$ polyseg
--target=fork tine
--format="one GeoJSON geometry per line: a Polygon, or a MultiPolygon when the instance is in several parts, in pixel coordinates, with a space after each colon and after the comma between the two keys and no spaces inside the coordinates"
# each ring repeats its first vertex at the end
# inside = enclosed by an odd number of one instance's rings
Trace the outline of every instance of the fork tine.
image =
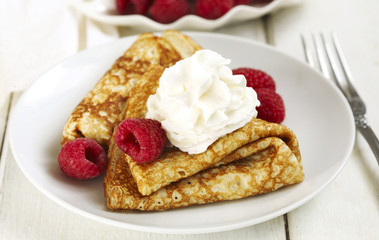
{"type": "Polygon", "coordinates": [[[312,36],[316,51],[317,57],[321,70],[325,77],[329,79],[331,78],[329,73],[328,66],[328,65],[325,59],[327,59],[326,58],[323,51],[323,46],[318,37],[314,34],[312,36]]]}
{"type": "Polygon", "coordinates": [[[343,87],[344,83],[344,79],[342,75],[341,74],[340,70],[338,67],[337,62],[334,56],[330,45],[326,39],[324,34],[321,34],[322,39],[322,43],[326,53],[327,58],[331,67],[334,79],[336,80],[336,83],[337,85],[344,94],[346,96],[347,93],[346,92],[343,87]]]}
{"type": "Polygon", "coordinates": [[[306,42],[303,34],[300,35],[301,37],[304,53],[305,53],[306,60],[311,67],[314,68],[315,66],[311,52],[309,47],[306,42]]]}
{"type": "Polygon", "coordinates": [[[334,48],[335,48],[337,55],[342,67],[344,74],[345,75],[348,88],[349,91],[351,96],[358,96],[358,94],[352,84],[353,80],[352,74],[349,67],[348,66],[346,59],[343,53],[336,35],[334,32],[331,35],[334,48]]]}

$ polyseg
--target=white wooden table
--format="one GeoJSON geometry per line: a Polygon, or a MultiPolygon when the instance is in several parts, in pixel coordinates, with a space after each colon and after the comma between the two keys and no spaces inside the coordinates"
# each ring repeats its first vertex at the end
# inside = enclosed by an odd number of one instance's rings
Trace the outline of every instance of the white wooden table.
{"type": "MultiPolygon", "coordinates": [[[[224,232],[193,235],[174,235],[137,232],[103,224],[76,214],[55,203],[37,190],[26,178],[17,166],[9,146],[7,123],[10,112],[21,93],[6,93],[0,107],[0,239],[151,239],[292,239],[379,239],[379,167],[365,140],[358,133],[353,151],[341,173],[322,191],[314,198],[302,206],[284,215],[263,223],[241,229],[224,232]]],[[[281,10],[264,18],[224,27],[213,31],[230,34],[273,44],[279,49],[299,59],[304,59],[299,34],[317,31],[333,31],[337,33],[355,79],[355,85],[367,104],[369,121],[375,132],[379,134],[379,28],[379,1],[375,0],[358,1],[354,0],[307,0],[300,6],[281,10]]],[[[1,56],[4,45],[0,45],[0,66],[5,59],[15,62],[19,60],[11,52],[19,52],[27,49],[29,44],[40,44],[37,40],[30,43],[29,39],[17,39],[11,50],[7,49],[8,56],[1,56]]],[[[2,7],[9,7],[10,12],[19,9],[21,14],[28,14],[23,10],[23,3],[33,4],[33,1],[22,0],[12,1],[0,0],[2,7]]],[[[20,75],[16,64],[12,65],[2,70],[1,75],[9,78],[20,75]]],[[[2,18],[0,30],[0,36],[12,30],[12,21],[2,18]]],[[[122,37],[142,32],[143,30],[124,28],[117,29],[122,37]]],[[[40,69],[51,67],[51,61],[40,69]]],[[[38,14],[37,10],[29,14],[38,14]]]]}

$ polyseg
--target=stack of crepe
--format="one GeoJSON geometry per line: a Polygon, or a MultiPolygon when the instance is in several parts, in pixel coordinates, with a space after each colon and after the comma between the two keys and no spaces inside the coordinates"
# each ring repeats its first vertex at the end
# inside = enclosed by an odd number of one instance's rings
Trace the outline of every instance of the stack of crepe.
{"type": "MultiPolygon", "coordinates": [[[[104,130],[105,125],[99,125],[100,120],[96,119],[92,121],[91,125],[83,120],[86,129],[90,128],[96,139],[105,139],[106,148],[108,152],[108,159],[109,163],[104,182],[108,209],[135,209],[148,211],[155,210],[165,210],[199,204],[238,199],[274,191],[282,187],[298,183],[304,179],[298,142],[293,132],[285,126],[254,118],[243,127],[220,138],[215,142],[203,153],[191,155],[174,147],[167,147],[159,157],[152,162],[141,164],[137,163],[119,149],[112,136],[118,123],[127,118],[144,118],[147,111],[146,103],[149,96],[154,94],[159,84],[159,79],[165,68],[201,49],[193,40],[177,31],[166,31],[159,37],[154,37],[150,34],[141,35],[127,53],[131,54],[129,60],[130,66],[134,65],[138,74],[125,78],[126,86],[117,104],[120,108],[112,113],[114,117],[108,121],[110,126],[104,135],[99,137],[100,128],[104,130]],[[135,60],[150,62],[144,67],[139,67],[135,60]],[[146,52],[154,52],[149,59],[145,60],[146,52]],[[150,40],[148,45],[142,41],[147,35],[150,40]]],[[[81,126],[81,117],[88,115],[102,116],[99,112],[84,110],[79,118],[71,116],[69,120],[69,125],[81,126]]],[[[93,102],[96,96],[90,94],[80,103],[85,105],[89,102],[93,102]]],[[[79,137],[86,137],[81,129],[76,127],[79,137]]],[[[107,74],[112,74],[116,63],[112,68],[103,78],[108,78],[107,74]]],[[[64,133],[63,139],[71,134],[64,133]]],[[[92,109],[88,107],[79,107],[86,109],[92,109]]],[[[103,79],[99,82],[107,82],[103,79]]]]}

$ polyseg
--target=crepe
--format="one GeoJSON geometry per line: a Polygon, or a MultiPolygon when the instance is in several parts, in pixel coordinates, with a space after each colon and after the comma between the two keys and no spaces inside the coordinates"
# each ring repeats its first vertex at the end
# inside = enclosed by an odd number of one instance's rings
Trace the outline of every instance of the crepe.
{"type": "MultiPolygon", "coordinates": [[[[140,164],[136,163],[127,155],[121,152],[115,144],[111,144],[108,154],[109,163],[105,179],[105,193],[108,208],[117,209],[161,210],[225,200],[237,199],[273,191],[281,187],[301,182],[305,178],[302,170],[300,153],[297,139],[293,132],[283,125],[267,122],[260,119],[254,118],[243,127],[217,140],[203,153],[192,155],[174,148],[166,148],[159,158],[150,163],[140,164]]],[[[133,117],[144,118],[147,112],[146,103],[149,96],[154,93],[158,87],[159,78],[165,68],[158,65],[152,65],[149,69],[135,85],[127,102],[124,118],[133,117]]]]}
{"type": "Polygon", "coordinates": [[[265,193],[272,192],[282,187],[294,184],[301,182],[304,178],[301,165],[286,144],[278,138],[270,137],[258,141],[252,146],[252,151],[258,151],[260,143],[270,147],[237,161],[217,167],[211,168],[179,181],[162,188],[148,196],[144,196],[138,191],[137,186],[126,162],[119,158],[114,158],[108,167],[107,180],[105,185],[107,204],[108,209],[134,209],[146,211],[159,210],[164,210],[228,200],[234,200],[265,193]]]}
{"type": "Polygon", "coordinates": [[[162,33],[160,37],[150,33],[140,34],[134,43],[112,66],[83,99],[73,111],[69,117],[64,127],[63,131],[61,145],[77,138],[89,138],[95,140],[107,151],[114,127],[118,124],[117,119],[125,108],[126,101],[130,91],[136,82],[144,74],[151,64],[158,64],[164,67],[171,66],[179,60],[192,55],[195,50],[202,49],[192,39],[178,31],[169,30],[162,33]]]}

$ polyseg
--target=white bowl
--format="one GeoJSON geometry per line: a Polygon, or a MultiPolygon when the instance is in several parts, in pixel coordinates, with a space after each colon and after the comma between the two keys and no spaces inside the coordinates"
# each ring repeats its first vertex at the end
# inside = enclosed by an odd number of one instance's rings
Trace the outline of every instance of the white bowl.
{"type": "Polygon", "coordinates": [[[229,24],[243,21],[257,18],[281,8],[294,5],[303,1],[301,0],[275,0],[265,6],[259,7],[244,5],[240,5],[233,8],[220,18],[213,20],[209,20],[193,15],[188,15],[183,17],[172,23],[166,24],[159,23],[143,15],[118,15],[112,0],[73,0],[72,3],[75,8],[88,17],[100,22],[118,26],[124,26],[142,28],[145,30],[151,30],[160,31],[169,29],[188,30],[208,30],[217,28],[229,24]]]}

